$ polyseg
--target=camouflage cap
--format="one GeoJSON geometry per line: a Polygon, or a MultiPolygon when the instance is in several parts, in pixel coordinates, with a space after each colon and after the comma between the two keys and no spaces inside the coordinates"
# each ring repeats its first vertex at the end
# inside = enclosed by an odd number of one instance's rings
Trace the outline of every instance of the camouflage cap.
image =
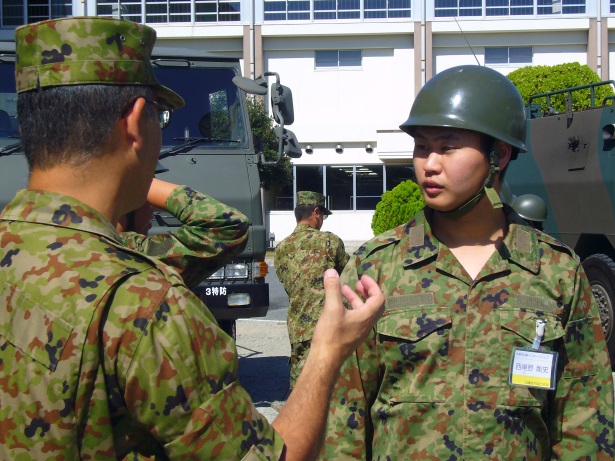
{"type": "Polygon", "coordinates": [[[181,108],[185,101],[175,92],[159,84],[156,80],[150,58],[156,39],[156,31],[150,27],[129,21],[94,17],[74,17],[39,22],[18,27],[15,33],[15,39],[17,59],[15,70],[16,84],[18,93],[43,87],[86,84],[131,85],[151,85],[161,102],[173,108],[181,108]]]}
{"type": "Polygon", "coordinates": [[[297,191],[297,206],[301,206],[305,205],[310,206],[318,206],[322,208],[327,215],[333,214],[325,206],[325,196],[317,192],[309,191],[297,191]]]}

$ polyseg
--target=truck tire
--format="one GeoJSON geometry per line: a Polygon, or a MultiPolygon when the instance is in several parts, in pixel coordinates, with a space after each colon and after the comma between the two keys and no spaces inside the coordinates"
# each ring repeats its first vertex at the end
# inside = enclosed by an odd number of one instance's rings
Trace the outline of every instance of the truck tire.
{"type": "Polygon", "coordinates": [[[236,339],[236,321],[234,320],[219,320],[219,325],[222,330],[226,333],[235,341],[236,339]]]}
{"type": "Polygon", "coordinates": [[[595,254],[585,259],[582,264],[590,283],[592,291],[598,305],[602,326],[605,333],[612,369],[615,372],[615,311],[614,307],[615,301],[615,262],[605,254],[595,254]]]}

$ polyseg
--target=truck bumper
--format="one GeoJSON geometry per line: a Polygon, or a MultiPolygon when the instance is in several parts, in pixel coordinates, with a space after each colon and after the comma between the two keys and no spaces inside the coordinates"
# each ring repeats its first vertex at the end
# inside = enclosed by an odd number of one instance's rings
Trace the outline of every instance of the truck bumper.
{"type": "Polygon", "coordinates": [[[192,290],[206,305],[217,320],[233,320],[242,318],[261,317],[266,316],[269,305],[269,285],[266,283],[262,284],[245,284],[223,285],[208,285],[202,284],[192,290]]]}

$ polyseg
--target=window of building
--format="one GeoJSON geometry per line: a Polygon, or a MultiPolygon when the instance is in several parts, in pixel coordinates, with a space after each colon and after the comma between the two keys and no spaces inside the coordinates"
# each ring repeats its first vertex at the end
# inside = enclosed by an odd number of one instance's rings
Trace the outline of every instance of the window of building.
{"type": "Polygon", "coordinates": [[[360,0],[313,0],[314,10],[314,20],[341,19],[360,19],[360,0]]]}
{"type": "Polygon", "coordinates": [[[383,165],[355,165],[356,196],[355,210],[374,210],[377,204],[380,200],[383,192],[384,174],[384,169],[383,165]]]}
{"type": "Polygon", "coordinates": [[[362,66],[362,50],[317,50],[315,53],[315,68],[319,69],[332,69],[353,67],[358,68],[362,66]]]}
{"type": "Polygon", "coordinates": [[[396,186],[402,182],[409,180],[417,181],[415,176],[414,169],[411,165],[386,165],[386,175],[385,188],[387,191],[391,190],[396,186]]]}
{"type": "Polygon", "coordinates": [[[299,190],[310,190],[322,193],[326,196],[326,207],[332,210],[344,211],[361,210],[373,211],[385,190],[391,190],[400,183],[409,179],[415,180],[414,171],[412,165],[396,165],[368,164],[366,165],[322,165],[314,166],[294,165],[294,171],[295,183],[296,187],[294,191],[290,187],[279,191],[273,199],[272,210],[292,210],[293,195],[299,190]]]}
{"type": "Polygon", "coordinates": [[[214,22],[225,22],[240,21],[240,0],[118,0],[97,2],[97,15],[105,17],[117,17],[133,21],[152,24],[157,23],[214,22]]]}
{"type": "Polygon", "coordinates": [[[534,15],[534,7],[533,9],[534,0],[486,0],[486,16],[505,16],[528,15],[534,15]]]}
{"type": "Polygon", "coordinates": [[[482,0],[435,0],[435,17],[459,17],[478,16],[482,16],[482,0]]]}
{"type": "MultiPolygon", "coordinates": [[[[577,14],[585,14],[586,10],[586,0],[485,0],[485,10],[484,14],[487,16],[525,16],[562,14],[570,15],[577,14]]],[[[482,4],[482,0],[435,0],[435,17],[452,17],[483,16],[482,4]]],[[[611,0],[611,12],[615,12],[613,5],[613,0],[611,0]]]]}
{"type": "Polygon", "coordinates": [[[485,49],[485,65],[520,65],[532,64],[533,52],[532,47],[489,47],[485,49]]]}
{"type": "Polygon", "coordinates": [[[364,19],[397,18],[411,18],[411,0],[364,0],[364,19]]]}
{"type": "Polygon", "coordinates": [[[265,0],[264,7],[265,8],[264,17],[265,21],[303,20],[310,20],[310,0],[265,0]]]}
{"type": "Polygon", "coordinates": [[[2,26],[16,26],[39,21],[59,18],[72,15],[72,1],[60,0],[29,0],[25,2],[21,0],[4,0],[2,3],[2,16],[1,20],[2,26]]]}

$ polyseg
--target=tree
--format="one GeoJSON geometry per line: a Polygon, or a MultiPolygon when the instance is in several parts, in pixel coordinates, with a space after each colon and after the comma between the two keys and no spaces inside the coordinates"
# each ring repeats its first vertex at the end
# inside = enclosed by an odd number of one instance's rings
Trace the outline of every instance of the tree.
{"type": "Polygon", "coordinates": [[[397,185],[393,189],[382,194],[380,202],[377,203],[371,226],[375,236],[405,223],[413,216],[425,206],[424,199],[419,187],[413,180],[406,180],[397,185]]]}
{"type": "MultiPolygon", "coordinates": [[[[275,133],[273,118],[268,115],[263,99],[255,97],[250,97],[247,101],[250,121],[253,135],[259,142],[257,148],[257,153],[262,152],[266,160],[271,161],[277,160],[278,146],[278,140],[275,133]]],[[[292,165],[289,158],[283,155],[279,163],[272,165],[265,165],[259,164],[259,168],[261,184],[264,189],[268,190],[275,186],[283,186],[292,183],[293,178],[292,173],[292,165]]]]}
{"type": "MultiPolygon", "coordinates": [[[[518,69],[508,74],[508,77],[518,89],[527,104],[530,96],[568,88],[600,82],[600,77],[588,65],[582,65],[577,62],[549,66],[545,65],[537,66],[529,66],[518,69]]],[[[562,113],[566,111],[567,93],[551,96],[551,107],[548,107],[546,98],[542,98],[532,101],[533,104],[540,104],[542,113],[547,113],[553,110],[562,113]]],[[[573,92],[572,110],[582,110],[592,107],[590,89],[573,92]]],[[[612,85],[603,85],[595,88],[594,105],[600,106],[603,99],[614,94],[612,85]]]]}

